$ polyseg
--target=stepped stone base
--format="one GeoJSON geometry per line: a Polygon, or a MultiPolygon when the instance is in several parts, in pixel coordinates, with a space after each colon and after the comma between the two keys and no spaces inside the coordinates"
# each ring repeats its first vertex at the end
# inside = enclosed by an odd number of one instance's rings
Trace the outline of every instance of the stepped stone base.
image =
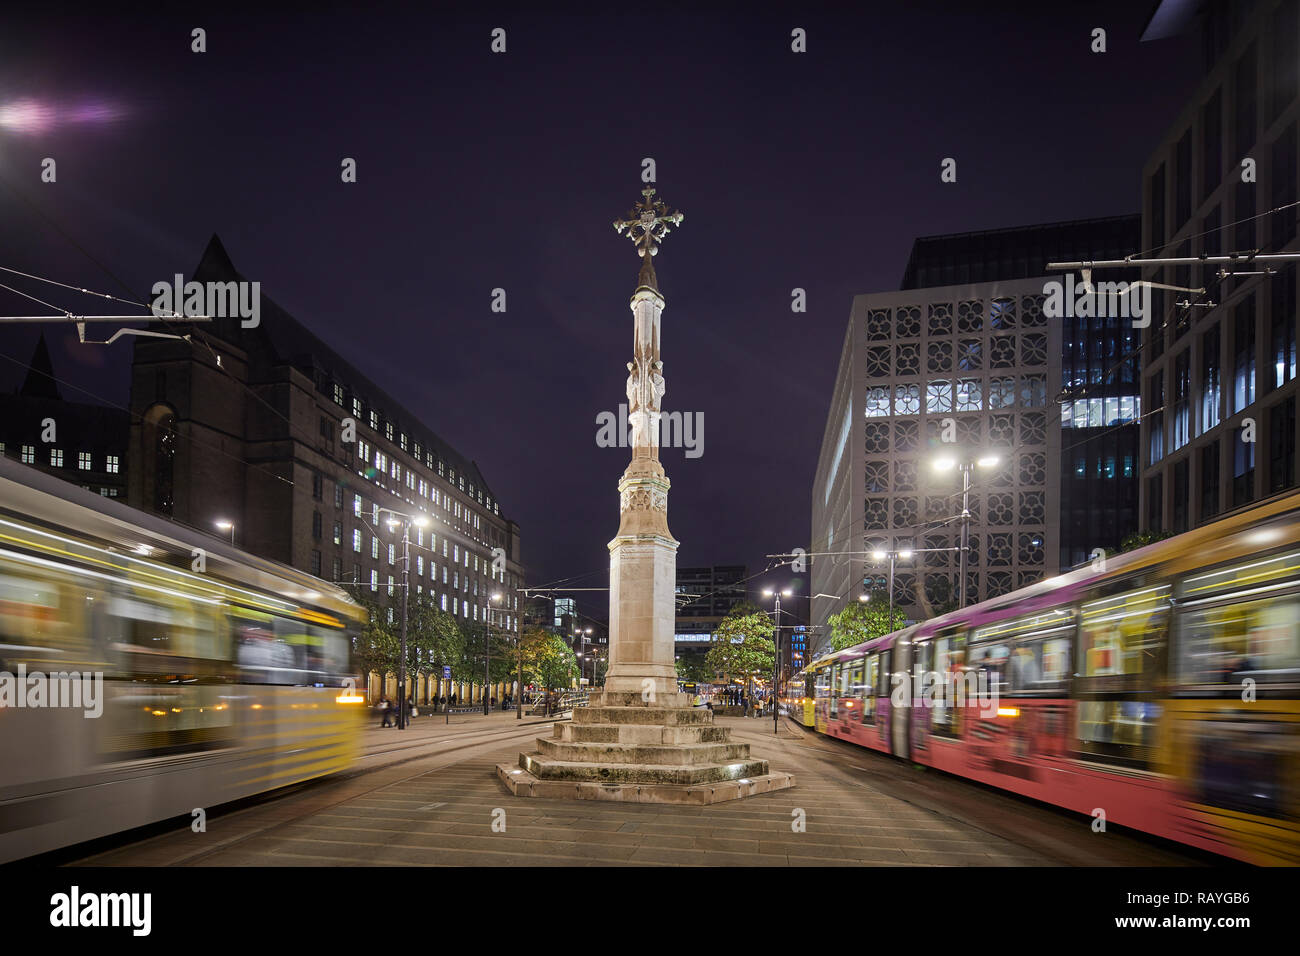
{"type": "Polygon", "coordinates": [[[706,709],[689,707],[689,696],[673,692],[648,702],[636,693],[602,691],[592,694],[591,706],[575,709],[571,723],[556,723],[552,738],[537,738],[537,751],[521,754],[518,766],[498,765],[498,775],[515,796],[588,799],[654,803],[709,804],[795,786],[792,775],[769,771],[768,761],[751,757],[749,744],[731,742],[729,728],[713,726],[713,714],[706,709]]]}

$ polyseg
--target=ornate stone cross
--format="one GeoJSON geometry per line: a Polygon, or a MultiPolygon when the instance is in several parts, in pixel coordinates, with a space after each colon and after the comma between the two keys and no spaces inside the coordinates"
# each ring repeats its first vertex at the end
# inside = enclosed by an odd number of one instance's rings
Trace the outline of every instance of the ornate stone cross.
{"type": "Polygon", "coordinates": [[[679,212],[668,213],[665,202],[652,198],[656,191],[652,186],[641,190],[644,198],[628,211],[626,220],[617,220],[612,224],[619,234],[623,234],[625,230],[636,246],[641,256],[652,256],[657,254],[659,244],[671,231],[670,226],[680,226],[685,216],[679,212]]]}

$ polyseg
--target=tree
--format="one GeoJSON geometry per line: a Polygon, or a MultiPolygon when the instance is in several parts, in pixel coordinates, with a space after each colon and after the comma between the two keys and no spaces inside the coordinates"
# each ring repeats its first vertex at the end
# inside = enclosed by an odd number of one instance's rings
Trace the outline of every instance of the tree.
{"type": "Polygon", "coordinates": [[[719,624],[713,635],[712,643],[706,657],[707,667],[714,673],[721,673],[734,680],[750,682],[757,677],[764,677],[772,673],[776,654],[775,644],[771,638],[775,629],[767,614],[752,605],[737,605],[719,624]]]}
{"type": "Polygon", "coordinates": [[[711,683],[714,679],[714,670],[708,665],[707,654],[691,653],[685,653],[676,659],[676,672],[679,680],[700,683],[711,683]]]}
{"type": "MultiPolygon", "coordinates": [[[[415,601],[408,607],[408,671],[431,678],[441,678],[444,665],[454,665],[464,657],[465,637],[455,617],[439,608],[428,598],[415,601]]],[[[426,699],[429,693],[429,683],[426,681],[426,699]]]]}
{"type": "Polygon", "coordinates": [[[544,651],[539,662],[540,685],[548,689],[564,687],[570,687],[578,672],[576,655],[564,639],[556,635],[550,635],[548,640],[543,646],[544,651]]]}
{"type": "Polygon", "coordinates": [[[1132,551],[1156,542],[1167,539],[1173,536],[1169,531],[1154,531],[1145,530],[1131,533],[1122,540],[1120,548],[1120,553],[1132,551]]]}
{"type": "Polygon", "coordinates": [[[833,650],[839,651],[890,633],[902,627],[906,622],[906,614],[896,606],[891,619],[887,594],[878,591],[872,593],[869,601],[849,603],[841,612],[830,617],[833,650]]]}
{"type": "Polygon", "coordinates": [[[365,675],[372,673],[379,674],[381,681],[380,693],[382,697],[387,676],[396,671],[400,648],[398,637],[388,623],[386,610],[373,602],[362,598],[359,602],[367,613],[367,620],[353,642],[353,660],[365,675]]]}

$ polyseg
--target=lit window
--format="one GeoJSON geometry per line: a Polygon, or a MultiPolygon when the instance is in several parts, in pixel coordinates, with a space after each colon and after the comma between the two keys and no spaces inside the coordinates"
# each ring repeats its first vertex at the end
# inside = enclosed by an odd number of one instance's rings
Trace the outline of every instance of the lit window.
{"type": "Polygon", "coordinates": [[[373,592],[378,590],[378,577],[376,569],[371,569],[370,574],[370,590],[373,592]]]}
{"type": "Polygon", "coordinates": [[[28,445],[21,445],[21,462],[27,464],[34,464],[34,446],[28,445]]]}
{"type": "Polygon", "coordinates": [[[109,473],[116,474],[120,472],[120,465],[119,456],[113,455],[109,455],[106,459],[106,471],[109,473]]]}
{"type": "Polygon", "coordinates": [[[377,536],[372,536],[372,547],[371,549],[372,559],[379,559],[379,542],[377,536]]]}
{"type": "Polygon", "coordinates": [[[392,442],[394,431],[393,426],[391,422],[385,422],[385,435],[388,440],[392,442]]]}
{"type": "Polygon", "coordinates": [[[54,467],[63,467],[63,453],[62,449],[52,448],[50,451],[50,464],[54,467]]]}
{"type": "Polygon", "coordinates": [[[390,565],[395,563],[395,545],[391,543],[388,547],[388,562],[390,565]]]}
{"type": "Polygon", "coordinates": [[[360,529],[354,529],[353,534],[353,549],[355,553],[360,553],[362,549],[362,533],[360,529]]]}
{"type": "Polygon", "coordinates": [[[78,470],[91,470],[91,454],[88,452],[78,452],[78,470]]]}

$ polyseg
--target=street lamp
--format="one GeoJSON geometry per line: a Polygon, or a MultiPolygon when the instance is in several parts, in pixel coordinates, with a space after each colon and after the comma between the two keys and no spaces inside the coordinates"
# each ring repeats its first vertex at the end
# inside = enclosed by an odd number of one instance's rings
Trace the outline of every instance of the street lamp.
{"type": "Polygon", "coordinates": [[[421,528],[428,526],[429,520],[425,515],[412,515],[381,507],[377,511],[392,515],[393,519],[387,523],[391,532],[400,525],[402,529],[403,546],[402,593],[401,613],[400,650],[398,673],[398,715],[397,728],[402,731],[406,726],[406,672],[410,553],[409,530],[412,524],[421,528]]]}
{"type": "Polygon", "coordinates": [[[222,531],[229,531],[232,547],[235,545],[235,526],[233,522],[225,519],[220,519],[215,522],[215,526],[222,531]]]}
{"type": "Polygon", "coordinates": [[[774,644],[775,650],[773,672],[773,684],[770,698],[773,708],[774,734],[779,736],[779,718],[776,703],[776,697],[779,681],[780,643],[780,630],[781,596],[792,596],[792,591],[789,587],[779,591],[769,587],[762,592],[764,596],[774,597],[774,622],[776,627],[774,644]]]}
{"type": "Polygon", "coordinates": [[[887,552],[878,549],[872,552],[872,557],[876,562],[884,561],[887,557],[889,562],[888,595],[888,625],[891,633],[893,630],[895,563],[896,559],[909,560],[913,557],[912,549],[891,550],[887,552]]]}
{"type": "Polygon", "coordinates": [[[975,457],[958,458],[945,455],[934,459],[933,464],[934,470],[947,471],[955,467],[960,469],[963,476],[962,519],[961,542],[959,552],[959,608],[965,608],[967,599],[967,568],[969,544],[969,526],[970,520],[969,503],[970,477],[973,467],[990,468],[997,466],[1001,459],[995,454],[985,453],[975,457]]]}
{"type": "MultiPolygon", "coordinates": [[[[583,660],[582,676],[585,676],[586,661],[587,657],[586,650],[586,645],[588,642],[588,637],[592,632],[592,628],[588,627],[583,630],[576,631],[573,637],[581,639],[582,652],[576,655],[583,660]]],[[[591,680],[594,685],[594,666],[591,680]]]]}

